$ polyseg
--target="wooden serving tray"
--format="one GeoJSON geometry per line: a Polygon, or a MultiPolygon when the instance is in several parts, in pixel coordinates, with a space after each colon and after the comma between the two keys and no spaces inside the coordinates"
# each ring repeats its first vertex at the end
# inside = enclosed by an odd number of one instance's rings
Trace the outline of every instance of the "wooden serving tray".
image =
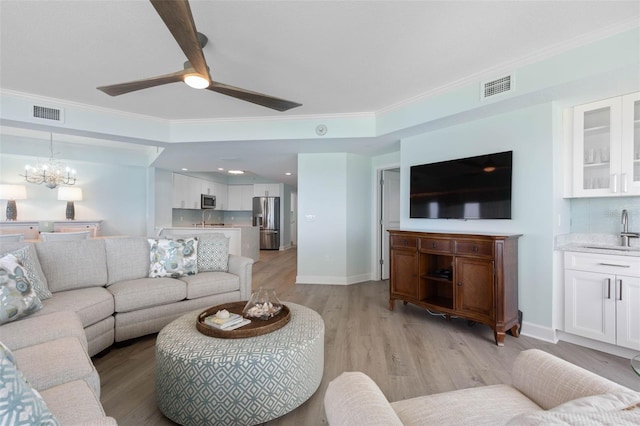
{"type": "Polygon", "coordinates": [[[213,315],[220,310],[224,309],[237,314],[242,315],[242,310],[248,301],[239,301],[218,305],[207,309],[199,314],[196,324],[197,330],[203,334],[211,337],[232,339],[253,337],[269,333],[281,328],[289,322],[291,316],[289,308],[283,304],[281,311],[273,317],[267,320],[263,320],[255,318],[251,318],[251,323],[234,330],[224,330],[218,329],[207,324],[204,320],[208,316],[213,315]]]}

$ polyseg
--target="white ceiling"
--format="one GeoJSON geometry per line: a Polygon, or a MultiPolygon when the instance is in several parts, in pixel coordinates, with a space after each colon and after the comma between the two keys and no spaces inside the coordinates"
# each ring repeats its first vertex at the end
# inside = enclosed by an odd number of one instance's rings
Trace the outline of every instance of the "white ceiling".
{"type": "MultiPolygon", "coordinates": [[[[0,89],[42,96],[98,107],[173,120],[301,116],[378,112],[475,77],[518,63],[591,40],[595,35],[640,22],[640,2],[634,1],[215,1],[191,0],[191,7],[197,29],[210,38],[204,52],[214,80],[302,103],[301,107],[282,113],[207,91],[198,91],[178,83],[113,97],[96,90],[97,86],[130,81],[181,70],[185,57],[149,1],[42,1],[0,0],[0,89]]],[[[271,159],[279,168],[278,158],[321,149],[312,143],[282,142],[271,159]]],[[[242,158],[247,148],[259,149],[259,142],[218,144],[228,158],[242,158]]],[[[205,147],[192,146],[181,150],[184,161],[196,164],[205,147]]],[[[334,141],[347,153],[354,141],[334,141]]],[[[240,161],[238,166],[251,171],[255,163],[240,161]]],[[[391,138],[378,144],[392,144],[391,138]]]]}

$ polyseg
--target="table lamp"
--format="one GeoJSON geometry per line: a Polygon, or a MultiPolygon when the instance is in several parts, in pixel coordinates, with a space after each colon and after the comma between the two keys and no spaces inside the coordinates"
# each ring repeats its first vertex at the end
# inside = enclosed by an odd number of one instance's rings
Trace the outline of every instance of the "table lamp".
{"type": "Polygon", "coordinates": [[[17,218],[17,209],[16,205],[15,200],[19,200],[26,199],[26,187],[23,185],[8,185],[2,184],[0,187],[0,199],[7,200],[6,215],[6,221],[15,221],[17,218]]]}
{"type": "Polygon", "coordinates": [[[75,210],[74,201],[80,201],[83,199],[82,192],[81,188],[75,187],[58,187],[58,200],[67,201],[66,212],[66,220],[75,220],[75,210]]]}

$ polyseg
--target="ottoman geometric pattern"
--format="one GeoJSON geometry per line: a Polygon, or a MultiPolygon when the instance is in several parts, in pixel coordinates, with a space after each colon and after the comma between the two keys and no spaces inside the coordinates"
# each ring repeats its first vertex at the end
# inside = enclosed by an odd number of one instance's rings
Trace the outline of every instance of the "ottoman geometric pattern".
{"type": "Polygon", "coordinates": [[[207,336],[198,332],[195,326],[199,311],[184,315],[168,325],[158,334],[156,345],[156,396],[158,406],[165,416],[181,425],[253,425],[265,422],[284,415],[302,404],[317,390],[322,378],[324,363],[324,323],[319,314],[309,308],[286,302],[292,314],[289,323],[275,331],[264,335],[242,339],[222,339],[207,336]]]}

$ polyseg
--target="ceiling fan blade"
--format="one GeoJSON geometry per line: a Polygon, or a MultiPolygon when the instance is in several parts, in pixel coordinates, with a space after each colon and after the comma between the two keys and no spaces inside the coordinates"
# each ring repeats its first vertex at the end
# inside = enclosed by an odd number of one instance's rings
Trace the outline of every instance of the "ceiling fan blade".
{"type": "Polygon", "coordinates": [[[197,72],[208,80],[211,80],[208,68],[200,43],[188,0],[150,0],[153,6],[162,19],[187,58],[191,65],[197,72]]]}
{"type": "Polygon", "coordinates": [[[140,80],[117,84],[97,87],[97,89],[111,96],[116,96],[135,91],[162,85],[172,83],[183,81],[184,75],[194,71],[192,69],[187,69],[172,73],[140,80]]]}
{"type": "Polygon", "coordinates": [[[256,104],[279,111],[285,111],[302,105],[302,104],[278,98],[244,89],[221,83],[212,81],[211,85],[206,89],[256,104]]]}

